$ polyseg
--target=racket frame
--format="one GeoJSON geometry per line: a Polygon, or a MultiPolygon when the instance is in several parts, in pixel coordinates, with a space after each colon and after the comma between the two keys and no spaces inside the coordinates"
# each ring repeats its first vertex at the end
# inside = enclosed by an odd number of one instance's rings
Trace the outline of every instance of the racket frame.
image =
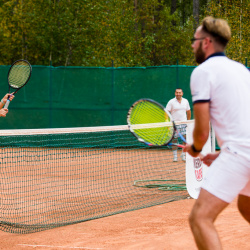
{"type": "Polygon", "coordinates": [[[127,117],[127,122],[130,132],[136,137],[138,141],[142,142],[147,145],[150,146],[158,146],[156,147],[163,146],[176,146],[182,148],[186,147],[185,146],[180,144],[172,143],[172,141],[176,132],[178,136],[179,136],[184,143],[186,143],[186,139],[183,136],[178,130],[174,121],[171,115],[168,110],[167,110],[159,103],[154,100],[146,98],[145,98],[137,100],[135,103],[133,103],[128,112],[127,117]],[[130,121],[131,114],[135,106],[139,103],[144,102],[150,102],[156,105],[162,109],[167,115],[170,119],[170,124],[171,122],[174,130],[172,137],[169,141],[161,145],[157,145],[150,143],[147,142],[143,139],[138,136],[134,131],[132,127],[133,126],[130,121]]]}
{"type": "MultiPolygon", "coordinates": [[[[9,94],[11,94],[10,91],[12,89],[16,89],[13,93],[13,95],[19,90],[26,85],[29,80],[31,76],[32,71],[32,67],[30,63],[27,60],[21,59],[17,60],[16,60],[11,66],[8,72],[8,76],[7,76],[9,88],[9,94]],[[26,65],[28,65],[30,69],[30,73],[29,76],[26,81],[22,86],[17,88],[12,86],[11,85],[9,81],[9,76],[12,69],[18,61],[19,62],[22,61],[26,63],[28,64],[26,65]]],[[[4,108],[8,108],[10,102],[9,97],[11,95],[9,95],[6,103],[4,107],[4,108]]]]}

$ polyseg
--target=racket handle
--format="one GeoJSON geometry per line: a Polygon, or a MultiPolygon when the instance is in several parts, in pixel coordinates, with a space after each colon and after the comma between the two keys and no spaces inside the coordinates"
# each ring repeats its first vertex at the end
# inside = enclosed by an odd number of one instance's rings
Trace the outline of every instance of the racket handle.
{"type": "Polygon", "coordinates": [[[182,148],[184,148],[186,146],[184,145],[172,143],[167,144],[171,146],[176,146],[182,148]]]}
{"type": "Polygon", "coordinates": [[[4,108],[8,108],[10,101],[9,99],[8,99],[5,104],[4,108]]]}
{"type": "Polygon", "coordinates": [[[178,133],[179,136],[183,142],[187,143],[186,140],[183,135],[179,132],[178,133]]]}

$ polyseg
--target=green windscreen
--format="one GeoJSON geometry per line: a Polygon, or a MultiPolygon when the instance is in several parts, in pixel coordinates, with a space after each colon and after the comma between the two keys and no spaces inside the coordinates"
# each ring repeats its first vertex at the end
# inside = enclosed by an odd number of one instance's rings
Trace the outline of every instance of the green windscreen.
{"type": "MultiPolygon", "coordinates": [[[[144,98],[149,98],[155,100],[165,106],[170,99],[174,98],[175,88],[183,88],[184,93],[184,97],[188,99],[191,105],[191,97],[189,85],[190,77],[192,71],[195,67],[183,66],[175,66],[122,68],[74,67],[60,67],[40,66],[32,65],[32,74],[28,84],[19,91],[9,106],[9,114],[4,118],[0,118],[0,129],[24,129],[78,127],[100,126],[121,125],[126,124],[126,118],[128,110],[133,103],[138,100],[144,98]]],[[[0,66],[0,84],[2,96],[8,92],[8,88],[7,77],[10,66],[0,66]]]]}

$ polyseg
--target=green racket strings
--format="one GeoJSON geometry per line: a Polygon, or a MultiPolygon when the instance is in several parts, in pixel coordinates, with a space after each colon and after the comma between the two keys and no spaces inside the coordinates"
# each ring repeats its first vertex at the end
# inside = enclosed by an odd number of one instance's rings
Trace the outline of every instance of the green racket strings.
{"type": "Polygon", "coordinates": [[[17,62],[17,64],[14,64],[11,69],[8,77],[9,85],[13,88],[17,89],[23,86],[27,81],[30,75],[30,67],[27,63],[22,61],[23,62],[17,62]]]}
{"type": "Polygon", "coordinates": [[[146,100],[144,100],[139,102],[134,106],[130,115],[130,123],[132,127],[134,134],[142,141],[149,145],[155,145],[160,146],[165,144],[169,142],[172,138],[174,131],[173,125],[167,126],[165,124],[154,126],[154,124],[147,126],[144,124],[158,123],[171,122],[170,118],[164,110],[156,104],[146,100]],[[134,125],[138,125],[143,123],[143,126],[132,126],[134,125]]]}

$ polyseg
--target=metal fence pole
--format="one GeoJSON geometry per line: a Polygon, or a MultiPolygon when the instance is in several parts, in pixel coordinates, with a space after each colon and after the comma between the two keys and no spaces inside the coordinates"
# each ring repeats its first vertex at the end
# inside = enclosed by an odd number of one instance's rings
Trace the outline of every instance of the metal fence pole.
{"type": "Polygon", "coordinates": [[[52,128],[53,124],[52,106],[52,71],[51,73],[52,69],[52,61],[50,61],[49,72],[49,128],[52,128]]]}
{"type": "Polygon", "coordinates": [[[111,95],[111,110],[112,108],[111,113],[111,124],[114,125],[114,119],[115,113],[114,115],[114,110],[115,106],[114,108],[115,103],[114,98],[114,83],[115,79],[114,72],[115,68],[114,70],[114,62],[112,59],[112,79],[111,92],[112,90],[111,95]]]}
{"type": "Polygon", "coordinates": [[[177,58],[176,63],[176,88],[179,88],[179,61],[177,58]]]}

